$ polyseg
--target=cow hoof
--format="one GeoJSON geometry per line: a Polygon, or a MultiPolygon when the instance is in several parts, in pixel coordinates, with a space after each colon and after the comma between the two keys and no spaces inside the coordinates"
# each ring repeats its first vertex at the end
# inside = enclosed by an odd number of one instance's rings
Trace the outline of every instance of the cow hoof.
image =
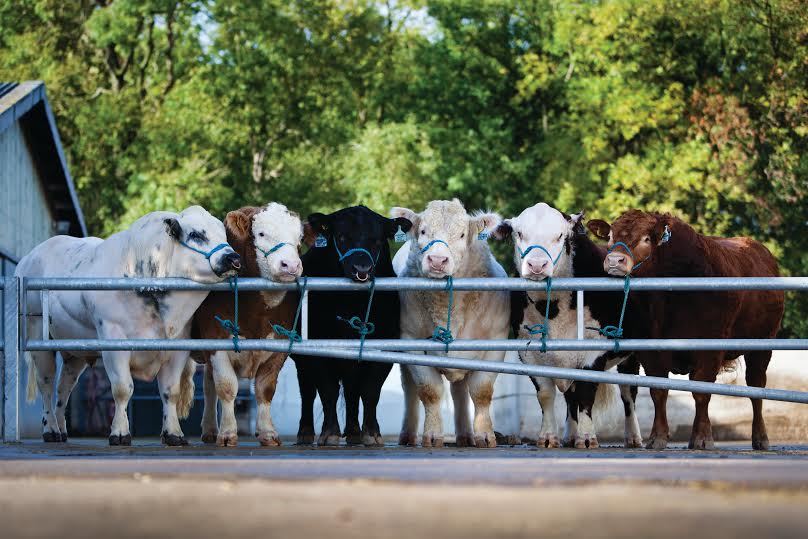
{"type": "Polygon", "coordinates": [[[337,434],[321,434],[318,441],[318,446],[339,446],[340,442],[340,436],[337,434]]]}
{"type": "Polygon", "coordinates": [[[315,435],[312,433],[308,434],[298,434],[296,441],[296,445],[301,446],[309,446],[314,443],[315,435]]]}
{"type": "Polygon", "coordinates": [[[662,450],[666,449],[667,445],[667,439],[660,437],[652,437],[646,445],[646,449],[662,450]]]}
{"type": "Polygon", "coordinates": [[[109,446],[131,446],[132,443],[131,434],[121,435],[113,435],[115,434],[109,436],[109,446]]]}
{"type": "Polygon", "coordinates": [[[201,441],[206,444],[215,444],[217,440],[218,435],[218,431],[209,431],[201,434],[201,441]]]}
{"type": "Polygon", "coordinates": [[[237,446],[238,441],[238,437],[236,433],[220,433],[217,437],[216,442],[217,446],[222,447],[233,447],[237,446]]]}
{"type": "Polygon", "coordinates": [[[497,444],[495,436],[493,432],[486,432],[474,436],[475,444],[477,448],[493,448],[497,447],[497,444]]]}
{"type": "Polygon", "coordinates": [[[561,447],[561,443],[558,436],[550,433],[546,433],[539,436],[537,443],[537,447],[542,448],[557,448],[561,447]]]}
{"type": "Polygon", "coordinates": [[[181,435],[170,434],[165,432],[161,434],[161,441],[164,445],[172,447],[187,446],[188,444],[187,440],[181,435]]]}
{"type": "Polygon", "coordinates": [[[574,438],[565,438],[561,440],[561,447],[568,448],[573,448],[575,447],[576,439],[574,438]]]}
{"type": "Polygon", "coordinates": [[[269,432],[257,433],[257,437],[259,442],[261,446],[268,447],[279,447],[282,445],[278,433],[274,431],[267,431],[269,432]]]}
{"type": "Polygon", "coordinates": [[[346,440],[346,444],[350,446],[356,446],[364,444],[364,438],[359,432],[355,433],[346,434],[345,438],[346,440]]]}
{"type": "Polygon", "coordinates": [[[752,442],[752,446],[754,450],[767,451],[769,450],[769,441],[767,436],[763,435],[762,437],[757,438],[753,438],[752,442]]]}
{"type": "Polygon", "coordinates": [[[61,442],[61,434],[58,432],[44,432],[42,435],[43,441],[47,443],[56,443],[61,442]]]}
{"type": "Polygon", "coordinates": [[[61,433],[60,436],[60,440],[62,443],[66,443],[68,440],[68,435],[65,433],[61,433]]]}
{"type": "Polygon", "coordinates": [[[689,449],[700,450],[711,450],[715,449],[714,439],[702,436],[696,436],[690,440],[688,447],[689,449]]]}
{"type": "Polygon", "coordinates": [[[456,443],[457,447],[475,447],[476,444],[473,433],[466,433],[464,434],[460,434],[456,436],[456,443]]]}
{"type": "Polygon", "coordinates": [[[625,439],[625,448],[642,448],[643,444],[642,437],[638,435],[636,436],[630,436],[625,439]]]}
{"type": "Polygon", "coordinates": [[[408,446],[413,447],[417,446],[417,433],[400,432],[398,444],[401,446],[408,446]]]}
{"type": "Polygon", "coordinates": [[[582,449],[594,449],[599,447],[599,445],[596,436],[592,435],[585,434],[575,439],[575,448],[582,449]]]}
{"type": "Polygon", "coordinates": [[[424,434],[422,438],[422,447],[427,448],[444,448],[444,441],[443,436],[435,433],[430,432],[424,434]]]}

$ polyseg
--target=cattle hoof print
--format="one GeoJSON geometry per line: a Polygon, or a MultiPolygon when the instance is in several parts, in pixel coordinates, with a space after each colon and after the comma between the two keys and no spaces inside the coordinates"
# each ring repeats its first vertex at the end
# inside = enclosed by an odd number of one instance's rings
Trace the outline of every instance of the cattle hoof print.
{"type": "Polygon", "coordinates": [[[318,446],[339,446],[340,442],[340,436],[337,434],[331,434],[327,435],[321,435],[318,441],[318,446]]]}
{"type": "Polygon", "coordinates": [[[417,447],[417,434],[411,433],[402,432],[400,434],[398,444],[401,446],[417,447]]]}
{"type": "MultiPolygon", "coordinates": [[[[537,443],[537,447],[542,448],[557,448],[561,447],[561,442],[558,436],[553,434],[544,434],[539,437],[537,443]]],[[[573,443],[574,446],[574,440],[573,443]]]]}
{"type": "Polygon", "coordinates": [[[637,436],[633,436],[625,438],[625,448],[643,448],[643,441],[641,437],[637,436]]]}
{"type": "Polygon", "coordinates": [[[42,435],[43,441],[46,443],[57,443],[62,441],[60,432],[44,432],[42,435]]]}
{"type": "Polygon", "coordinates": [[[485,433],[475,436],[475,444],[477,448],[496,448],[497,444],[495,436],[493,432],[488,432],[490,433],[485,433]]]}
{"type": "Polygon", "coordinates": [[[444,440],[442,435],[438,435],[434,433],[425,433],[422,439],[422,447],[427,448],[444,448],[444,440]]]}
{"type": "Polygon", "coordinates": [[[237,446],[238,441],[238,437],[236,433],[222,433],[217,436],[216,442],[217,446],[222,447],[233,447],[237,446]]]}
{"type": "Polygon", "coordinates": [[[456,443],[457,447],[476,447],[476,442],[474,436],[472,433],[463,434],[457,435],[456,439],[456,443]]]}
{"type": "Polygon", "coordinates": [[[599,445],[596,436],[584,435],[584,436],[577,438],[575,442],[575,448],[582,449],[594,449],[599,447],[599,445]]]}
{"type": "Polygon", "coordinates": [[[268,447],[279,447],[282,445],[279,436],[277,432],[272,431],[272,432],[257,433],[257,437],[259,442],[261,446],[268,447]]]}
{"type": "Polygon", "coordinates": [[[114,434],[109,436],[109,446],[131,446],[132,443],[131,434],[121,435],[116,435],[114,434]]]}
{"type": "Polygon", "coordinates": [[[218,436],[218,431],[210,431],[202,434],[201,441],[206,444],[216,444],[218,436]]]}
{"type": "Polygon", "coordinates": [[[166,433],[161,434],[161,441],[164,445],[172,447],[187,446],[188,444],[187,440],[182,435],[178,435],[166,433]]]}

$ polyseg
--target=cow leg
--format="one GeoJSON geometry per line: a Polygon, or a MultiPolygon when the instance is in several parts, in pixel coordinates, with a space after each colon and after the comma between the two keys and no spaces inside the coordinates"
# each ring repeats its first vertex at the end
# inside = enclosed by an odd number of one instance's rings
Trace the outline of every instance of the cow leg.
{"type": "Polygon", "coordinates": [[[312,360],[307,358],[302,358],[295,361],[297,372],[298,383],[301,397],[301,415],[296,443],[298,445],[310,445],[314,443],[315,434],[314,427],[313,409],[317,391],[314,377],[309,364],[312,360]]]}
{"type": "Polygon", "coordinates": [[[86,360],[67,357],[63,356],[63,364],[58,386],[57,391],[57,398],[55,414],[61,435],[61,442],[67,442],[67,433],[65,411],[71,394],[79,378],[87,366],[86,360]]]}
{"type": "MultiPolygon", "coordinates": [[[[692,449],[715,449],[708,409],[711,398],[710,394],[693,393],[696,411],[691,436],[688,447],[692,449]]],[[[721,365],[721,354],[716,355],[713,351],[708,353],[696,353],[696,357],[693,363],[695,367],[690,376],[691,380],[710,382],[715,382],[718,373],[721,365]]]]}
{"type": "MultiPolygon", "coordinates": [[[[343,386],[345,402],[345,428],[343,433],[345,437],[347,445],[359,445],[363,443],[361,430],[359,422],[359,403],[361,392],[361,383],[359,377],[360,369],[358,365],[353,367],[343,379],[343,386]]],[[[367,408],[365,408],[365,415],[367,415],[367,408]]]]}
{"type": "Polygon", "coordinates": [[[399,438],[399,445],[408,446],[417,446],[417,434],[420,417],[420,401],[418,395],[417,388],[407,365],[401,365],[400,368],[402,388],[404,395],[404,413],[401,430],[399,438]]]}
{"type": "Polygon", "coordinates": [[[276,390],[279,373],[286,359],[286,354],[273,354],[260,365],[257,371],[255,381],[256,411],[256,435],[260,444],[264,446],[281,446],[281,441],[272,421],[271,410],[271,404],[276,390]]]}
{"type": "MultiPolygon", "coordinates": [[[[655,412],[653,426],[646,445],[646,449],[666,449],[670,436],[669,427],[667,417],[667,404],[668,390],[651,388],[650,395],[654,405],[655,412]]],[[[667,379],[668,375],[667,365],[670,363],[670,353],[659,353],[655,357],[651,357],[646,361],[641,361],[647,376],[663,377],[667,379]]]]}
{"type": "MultiPolygon", "coordinates": [[[[642,437],[636,412],[636,406],[637,386],[632,386],[620,385],[620,391],[621,399],[623,403],[625,415],[625,448],[640,448],[643,446],[642,437]]],[[[639,363],[633,356],[617,366],[618,372],[625,374],[639,374],[639,363]]]]}
{"type": "MultiPolygon", "coordinates": [[[[46,351],[37,351],[35,352],[27,352],[32,355],[28,361],[32,361],[35,368],[36,384],[42,399],[42,407],[43,411],[42,420],[42,436],[44,442],[60,442],[62,437],[59,429],[58,422],[53,409],[53,392],[56,374],[56,362],[54,353],[46,351]]],[[[28,376],[32,376],[32,372],[29,368],[28,376]]],[[[29,380],[29,386],[33,382],[29,380]]]]}
{"type": "Polygon", "coordinates": [[[329,369],[325,369],[319,378],[317,386],[322,403],[324,416],[321,432],[318,441],[318,445],[323,446],[336,446],[340,444],[341,432],[337,411],[337,406],[339,394],[340,380],[338,376],[329,369]]]}
{"type": "Polygon", "coordinates": [[[592,411],[598,389],[598,384],[596,383],[581,381],[576,381],[574,388],[575,396],[578,406],[578,432],[575,439],[575,447],[581,449],[592,449],[599,447],[592,416],[592,411]]]}
{"type": "MultiPolygon", "coordinates": [[[[746,370],[746,382],[748,386],[761,387],[765,387],[767,380],[766,372],[771,356],[771,351],[758,351],[745,354],[746,370]]],[[[762,399],[751,399],[753,412],[752,435],[752,445],[754,450],[769,450],[769,442],[766,428],[762,412],[762,399]]]]}
{"type": "MultiPolygon", "coordinates": [[[[113,351],[109,352],[102,352],[102,360],[110,382],[112,395],[115,403],[115,410],[109,440],[110,446],[131,446],[131,436],[127,411],[129,401],[133,392],[134,386],[130,370],[130,363],[131,353],[126,351],[113,351]]],[[[116,336],[111,338],[120,338],[116,336]]]]}
{"type": "Polygon", "coordinates": [[[475,443],[478,448],[492,448],[496,447],[496,439],[493,425],[490,413],[490,408],[493,396],[494,386],[497,375],[498,374],[480,371],[474,371],[468,378],[469,393],[475,409],[474,426],[474,431],[475,443]]]}
{"type": "Polygon", "coordinates": [[[458,447],[474,447],[476,444],[470,416],[470,405],[469,380],[470,376],[450,383],[450,388],[453,401],[456,439],[456,443],[458,447]]]}
{"type": "Polygon", "coordinates": [[[442,416],[440,408],[444,389],[442,376],[438,370],[432,367],[420,366],[409,366],[418,396],[425,409],[424,429],[422,440],[422,447],[444,447],[442,416]]]}
{"type": "Polygon", "coordinates": [[[238,390],[238,380],[227,351],[219,351],[212,354],[210,358],[210,364],[213,371],[213,379],[217,396],[221,403],[221,416],[218,435],[216,441],[217,445],[222,447],[229,446],[236,446],[238,441],[237,426],[234,405],[238,390]]]}
{"type": "Polygon", "coordinates": [[[562,440],[563,447],[575,447],[578,430],[578,411],[579,409],[577,397],[574,390],[576,385],[572,384],[563,394],[567,405],[567,412],[565,426],[565,431],[562,440]]]}
{"type": "Polygon", "coordinates": [[[392,364],[370,363],[361,366],[363,374],[361,392],[363,407],[362,442],[365,446],[383,446],[384,442],[378,421],[377,410],[382,387],[392,368],[392,364]]]}
{"type": "Polygon", "coordinates": [[[218,399],[213,378],[213,369],[209,360],[205,363],[203,384],[204,404],[201,426],[202,432],[201,439],[203,443],[212,444],[216,442],[218,435],[217,406],[218,399]]]}
{"type": "Polygon", "coordinates": [[[558,435],[558,428],[555,413],[555,406],[554,406],[556,390],[555,384],[552,379],[546,378],[532,378],[534,384],[537,388],[537,396],[542,413],[541,427],[537,443],[537,446],[541,448],[555,448],[560,447],[560,443],[558,435]]]}
{"type": "Polygon", "coordinates": [[[192,361],[186,351],[169,352],[169,359],[162,366],[158,372],[157,377],[158,387],[163,406],[163,425],[161,433],[161,441],[168,446],[181,446],[188,445],[180,426],[178,408],[184,408],[180,401],[193,399],[193,388],[190,389],[191,395],[183,394],[188,391],[183,385],[182,378],[189,361],[192,361]]]}

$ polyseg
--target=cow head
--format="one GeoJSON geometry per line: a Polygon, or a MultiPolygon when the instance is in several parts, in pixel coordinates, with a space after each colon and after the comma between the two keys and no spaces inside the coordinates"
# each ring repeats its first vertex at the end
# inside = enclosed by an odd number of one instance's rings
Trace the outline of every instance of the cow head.
{"type": "Polygon", "coordinates": [[[544,203],[539,203],[522,211],[519,216],[504,220],[493,232],[494,239],[512,239],[514,246],[514,261],[521,277],[533,280],[541,280],[558,274],[561,267],[568,270],[561,275],[570,274],[571,266],[570,255],[573,243],[572,235],[584,232],[581,226],[584,211],[572,216],[564,214],[544,203]]]}
{"type": "Polygon", "coordinates": [[[179,213],[163,219],[166,234],[178,244],[174,250],[168,268],[168,276],[184,276],[200,282],[216,282],[226,277],[236,275],[241,266],[241,258],[227,242],[224,224],[200,206],[192,206],[179,213]]]}
{"type": "Polygon", "coordinates": [[[608,241],[609,250],[604,260],[604,271],[613,276],[623,276],[638,271],[643,271],[647,273],[653,262],[652,258],[656,250],[670,238],[670,228],[672,224],[670,216],[649,213],[638,210],[631,210],[620,216],[612,225],[602,220],[591,220],[587,223],[587,227],[595,236],[608,241]]]}
{"type": "Polygon", "coordinates": [[[321,249],[329,249],[336,259],[345,277],[361,282],[374,278],[377,264],[382,256],[389,257],[389,248],[386,242],[393,237],[399,227],[405,232],[411,228],[410,220],[402,218],[388,219],[361,205],[339,210],[331,214],[314,213],[310,215],[304,226],[304,234],[306,243],[321,249]],[[317,247],[317,237],[324,239],[326,246],[317,247]]]}
{"type": "Polygon", "coordinates": [[[234,245],[239,245],[246,258],[248,270],[256,270],[261,277],[275,281],[286,282],[293,281],[302,274],[302,264],[299,254],[299,248],[303,233],[302,223],[298,215],[288,210],[284,205],[273,202],[263,207],[245,207],[227,214],[225,225],[234,245]]]}
{"type": "Polygon", "coordinates": [[[422,276],[430,278],[442,278],[454,275],[463,265],[467,254],[481,232],[494,229],[501,221],[501,217],[494,213],[476,213],[470,216],[458,199],[449,201],[441,200],[429,202],[425,210],[420,215],[409,209],[397,207],[392,208],[391,215],[395,218],[405,218],[413,224],[410,234],[412,241],[411,250],[418,258],[418,267],[422,276]]]}

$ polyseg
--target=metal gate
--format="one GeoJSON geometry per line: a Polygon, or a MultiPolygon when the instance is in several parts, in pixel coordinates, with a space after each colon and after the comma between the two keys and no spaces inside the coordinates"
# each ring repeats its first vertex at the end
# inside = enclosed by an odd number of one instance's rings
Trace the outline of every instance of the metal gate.
{"type": "MultiPolygon", "coordinates": [[[[359,339],[308,339],[308,291],[368,291],[371,283],[359,283],[340,278],[309,278],[302,299],[301,341],[293,343],[291,351],[333,358],[418,365],[565,379],[804,403],[808,403],[808,392],[740,386],[607,372],[498,362],[452,357],[452,351],[540,351],[541,343],[535,340],[506,339],[494,340],[456,340],[448,344],[428,340],[366,339],[363,352],[359,348],[359,339]],[[432,355],[428,352],[447,352],[445,356],[432,355]]],[[[19,441],[19,369],[24,351],[179,350],[232,350],[235,344],[229,339],[134,339],[112,340],[86,339],[50,340],[46,323],[40,336],[26,335],[26,316],[49,318],[48,292],[52,290],[230,291],[229,283],[205,284],[177,278],[0,278],[4,301],[4,332],[0,345],[4,351],[4,396],[3,433],[5,441],[19,441]],[[27,292],[38,291],[42,299],[42,313],[28,313],[27,292]]],[[[689,291],[774,290],[808,291],[808,277],[755,278],[637,278],[632,280],[631,291],[689,291]]],[[[808,339],[620,339],[621,351],[686,350],[808,350],[808,339]]],[[[514,278],[459,278],[452,281],[454,291],[544,291],[546,283],[514,278]]],[[[577,305],[583,306],[585,291],[623,291],[623,279],[605,278],[553,278],[554,291],[577,291],[577,305]]],[[[546,340],[547,351],[607,351],[614,348],[613,341],[584,339],[584,309],[577,309],[577,340],[546,340]]],[[[378,278],[375,283],[376,290],[422,290],[444,292],[446,283],[442,280],[414,278],[378,278]]],[[[240,291],[297,290],[296,283],[278,283],[258,278],[242,278],[237,282],[240,291]]],[[[241,350],[288,351],[289,344],[287,340],[243,339],[238,342],[241,350]]]]}

